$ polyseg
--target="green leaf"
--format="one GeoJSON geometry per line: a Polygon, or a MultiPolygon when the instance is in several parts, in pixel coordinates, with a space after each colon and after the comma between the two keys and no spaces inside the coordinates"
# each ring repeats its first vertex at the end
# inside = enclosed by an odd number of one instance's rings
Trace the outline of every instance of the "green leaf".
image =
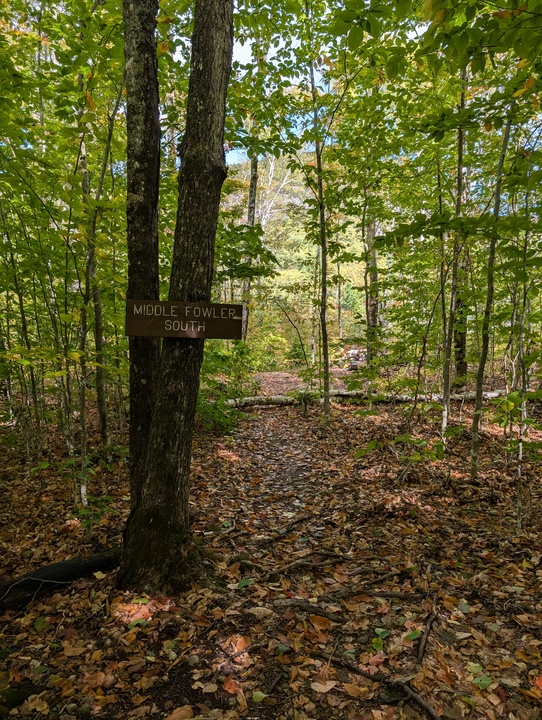
{"type": "Polygon", "coordinates": [[[254,578],[244,578],[238,583],[238,587],[239,589],[247,587],[254,583],[254,578]]]}
{"type": "Polygon", "coordinates": [[[132,629],[137,626],[145,627],[148,623],[148,620],[144,619],[137,619],[132,621],[127,625],[128,629],[132,629]]]}
{"type": "Polygon", "coordinates": [[[414,640],[418,638],[421,634],[421,630],[417,629],[412,631],[405,637],[410,640],[414,640]]]}
{"type": "Polygon", "coordinates": [[[484,675],[482,675],[477,677],[471,682],[474,684],[478,686],[482,689],[487,689],[492,682],[493,682],[492,678],[484,675]]]}
{"type": "Polygon", "coordinates": [[[50,622],[46,618],[42,616],[39,616],[35,618],[34,623],[34,628],[35,628],[37,632],[41,632],[45,630],[50,622]]]}
{"type": "Polygon", "coordinates": [[[355,51],[362,46],[364,38],[364,30],[358,25],[354,25],[350,31],[348,35],[348,47],[351,51],[355,51]]]}
{"type": "Polygon", "coordinates": [[[290,646],[283,644],[279,643],[275,648],[275,654],[280,655],[286,654],[287,653],[291,650],[290,646]]]}
{"type": "Polygon", "coordinates": [[[34,674],[38,675],[45,674],[49,672],[49,668],[44,665],[40,665],[35,667],[31,668],[31,673],[34,674]]]}
{"type": "Polygon", "coordinates": [[[258,703],[263,701],[268,695],[260,691],[253,691],[252,696],[253,701],[258,703]]]}

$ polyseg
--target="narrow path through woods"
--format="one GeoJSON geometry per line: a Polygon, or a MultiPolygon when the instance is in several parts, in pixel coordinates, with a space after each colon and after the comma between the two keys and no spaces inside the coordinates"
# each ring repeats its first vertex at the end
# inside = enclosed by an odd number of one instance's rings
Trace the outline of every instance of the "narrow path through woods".
{"type": "MultiPolygon", "coordinates": [[[[333,432],[328,433],[314,416],[305,416],[300,408],[278,412],[271,410],[258,412],[256,421],[248,421],[228,442],[220,442],[216,457],[211,463],[226,469],[227,479],[224,487],[218,490],[224,497],[229,513],[233,508],[233,516],[238,530],[250,534],[258,533],[260,541],[265,537],[272,538],[277,533],[283,535],[292,523],[305,523],[305,529],[310,528],[311,539],[304,541],[311,543],[318,538],[320,529],[315,526],[325,504],[325,497],[336,492],[336,484],[345,473],[352,473],[354,469],[353,458],[344,457],[339,444],[334,445],[333,432]]],[[[208,459],[202,466],[197,458],[195,464],[195,478],[201,473],[208,478],[208,459]]]]}
{"type": "MultiPolygon", "coordinates": [[[[541,619],[540,569],[538,507],[534,498],[526,530],[518,536],[514,522],[515,492],[514,471],[500,448],[500,436],[488,425],[485,437],[485,462],[480,482],[473,486],[468,478],[469,436],[464,430],[451,442],[446,462],[424,455],[398,439],[404,432],[404,409],[379,407],[369,417],[352,407],[337,409],[330,429],[321,424],[319,409],[313,408],[306,417],[301,408],[263,409],[252,413],[232,437],[221,441],[214,457],[196,455],[196,496],[203,492],[202,530],[212,546],[228,554],[224,567],[229,589],[243,594],[236,606],[240,615],[234,625],[248,638],[262,642],[247,616],[249,599],[280,614],[281,620],[263,628],[266,648],[281,640],[299,646],[286,665],[309,663],[315,696],[303,693],[294,670],[286,683],[274,685],[275,695],[285,691],[292,709],[279,717],[338,718],[453,717],[535,719],[539,715],[531,704],[539,694],[537,621],[541,619]],[[381,673],[379,688],[347,667],[352,657],[358,670],[381,673]],[[352,715],[352,698],[363,700],[361,713],[352,715]],[[326,671],[313,658],[322,657],[331,652],[326,671]],[[383,700],[390,692],[398,695],[387,711],[383,700]],[[407,688],[393,685],[393,680],[411,678],[407,688]],[[214,508],[214,527],[208,524],[214,508]],[[414,700],[404,694],[412,689],[414,700]],[[432,701],[425,709],[424,698],[432,701]]],[[[415,434],[416,440],[435,441],[436,417],[425,417],[415,434]]],[[[541,494],[535,466],[529,467],[533,491],[537,499],[541,494]]],[[[254,718],[276,717],[262,704],[254,718]]],[[[227,677],[251,677],[246,668],[227,677]]],[[[261,662],[266,652],[255,651],[261,662]]]]}

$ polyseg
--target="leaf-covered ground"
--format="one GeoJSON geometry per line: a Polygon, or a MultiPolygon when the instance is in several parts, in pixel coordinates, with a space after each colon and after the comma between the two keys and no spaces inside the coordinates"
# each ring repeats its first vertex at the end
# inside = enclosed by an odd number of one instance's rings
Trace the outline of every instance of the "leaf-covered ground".
{"type": "MultiPolygon", "coordinates": [[[[352,405],[334,406],[331,427],[322,425],[319,408],[268,408],[247,413],[233,436],[197,438],[193,466],[193,529],[204,551],[214,581],[178,597],[150,597],[117,591],[114,572],[77,582],[29,605],[24,611],[4,613],[0,642],[0,716],[35,718],[214,718],[344,720],[411,718],[498,718],[532,720],[542,717],[542,571],[540,533],[540,465],[524,466],[524,528],[518,532],[516,520],[517,467],[503,449],[501,427],[485,425],[481,474],[477,483],[469,481],[469,433],[462,429],[450,440],[446,460],[436,460],[430,448],[437,439],[438,411],[420,413],[410,439],[405,432],[406,407],[380,404],[369,414],[352,405]]],[[[128,506],[125,459],[117,455],[97,459],[90,492],[115,497],[111,512],[102,515],[89,542],[71,506],[73,491],[69,474],[56,462],[29,470],[19,453],[5,445],[0,484],[2,576],[10,577],[51,562],[118,544],[128,506]]],[[[454,423],[464,418],[467,408],[455,407],[454,423]]]]}

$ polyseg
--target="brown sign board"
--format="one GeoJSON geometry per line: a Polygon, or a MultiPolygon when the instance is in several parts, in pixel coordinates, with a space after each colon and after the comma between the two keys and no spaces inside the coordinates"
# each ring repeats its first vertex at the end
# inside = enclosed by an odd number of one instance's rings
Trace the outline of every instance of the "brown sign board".
{"type": "Polygon", "coordinates": [[[125,331],[127,336],[195,338],[242,339],[243,304],[198,303],[185,303],[172,301],[126,300],[126,320],[125,331]]]}

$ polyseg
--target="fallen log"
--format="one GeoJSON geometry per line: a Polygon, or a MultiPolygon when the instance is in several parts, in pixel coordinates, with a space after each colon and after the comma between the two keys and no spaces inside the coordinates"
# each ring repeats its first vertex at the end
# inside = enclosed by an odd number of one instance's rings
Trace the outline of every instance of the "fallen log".
{"type": "Polygon", "coordinates": [[[121,548],[116,548],[88,557],[78,557],[49,565],[13,579],[0,582],[0,609],[20,609],[36,598],[55,591],[64,586],[68,585],[79,578],[88,576],[95,572],[113,570],[119,565],[122,552],[121,548]]]}
{"type": "MultiPolygon", "coordinates": [[[[280,406],[307,405],[322,401],[320,392],[299,390],[289,395],[265,396],[252,396],[227,400],[226,404],[230,407],[238,408],[264,406],[280,406]]],[[[338,390],[331,390],[330,397],[336,400],[347,400],[354,399],[363,400],[373,403],[386,403],[391,404],[395,403],[422,402],[442,402],[442,395],[434,394],[421,394],[416,397],[409,395],[368,394],[364,391],[356,390],[352,391],[338,390]]],[[[475,392],[452,394],[450,398],[453,401],[474,401],[476,397],[475,392]]],[[[506,390],[497,390],[484,393],[483,398],[487,400],[498,398],[506,395],[506,390]]]]}

